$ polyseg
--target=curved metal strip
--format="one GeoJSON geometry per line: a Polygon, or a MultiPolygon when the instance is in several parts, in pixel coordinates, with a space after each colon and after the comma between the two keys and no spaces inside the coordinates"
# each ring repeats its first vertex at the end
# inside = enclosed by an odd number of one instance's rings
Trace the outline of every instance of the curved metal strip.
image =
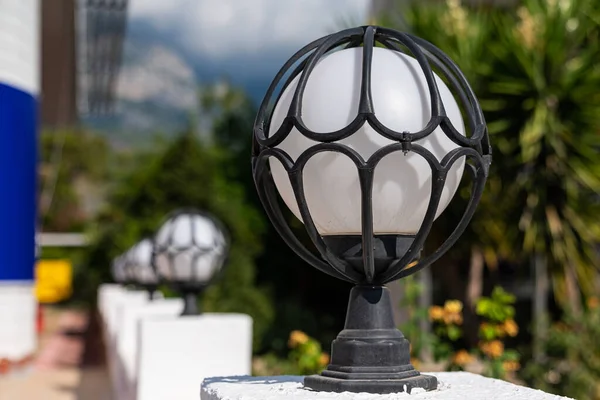
{"type": "MultiPolygon", "coordinates": [[[[458,97],[461,104],[465,107],[468,126],[472,138],[479,126],[478,124],[477,126],[473,113],[475,105],[472,104],[463,85],[465,83],[455,76],[450,70],[440,59],[430,52],[423,48],[422,50],[434,66],[439,69],[441,75],[448,80],[451,91],[454,90],[458,97]]],[[[473,142],[460,140],[466,136],[460,135],[456,138],[449,136],[450,139],[461,145],[473,146],[477,142],[477,146],[481,144],[477,140],[473,142]]]]}
{"type": "Polygon", "coordinates": [[[466,165],[474,177],[473,184],[472,193],[464,213],[459,223],[450,235],[438,249],[430,255],[419,261],[417,265],[408,269],[402,270],[386,278],[384,284],[413,274],[432,264],[447,252],[456,242],[471,220],[475,212],[478,203],[483,192],[487,176],[485,170],[484,162],[480,155],[470,157],[476,160],[478,167],[476,168],[469,164],[466,165]]]}
{"type": "Polygon", "coordinates": [[[442,167],[445,171],[449,171],[455,162],[461,159],[459,158],[472,156],[473,157],[480,157],[480,155],[475,149],[468,147],[459,147],[452,150],[444,157],[440,163],[442,167]]]}
{"type": "Polygon", "coordinates": [[[320,142],[332,142],[342,140],[354,134],[359,127],[364,123],[367,117],[359,112],[349,125],[335,131],[327,132],[316,132],[308,128],[303,121],[301,109],[305,87],[312,72],[322,57],[333,46],[348,39],[348,35],[356,36],[363,33],[363,28],[354,28],[354,29],[340,32],[339,34],[331,35],[326,42],[322,43],[310,57],[302,74],[299,81],[290,106],[288,117],[294,117],[296,129],[306,137],[312,140],[320,142]]]}
{"type": "MultiPolygon", "coordinates": [[[[303,72],[310,57],[308,57],[304,60],[297,66],[284,83],[278,95],[274,102],[274,108],[278,104],[283,94],[287,88],[293,81],[295,78],[303,72]]],[[[336,43],[327,50],[329,51],[340,45],[348,42],[352,43],[349,38],[345,38],[336,43]]],[[[267,117],[265,124],[265,126],[270,127],[271,122],[273,114],[271,111],[267,117]]],[[[269,129],[267,127],[267,132],[268,134],[269,129]]],[[[280,143],[275,144],[276,145],[280,143]]]]}
{"type": "Polygon", "coordinates": [[[301,107],[305,88],[309,78],[314,69],[325,53],[329,51],[330,47],[346,38],[361,35],[365,32],[363,28],[351,28],[325,37],[325,40],[319,44],[315,51],[309,58],[306,66],[296,88],[296,90],[288,111],[288,116],[293,116],[300,120],[301,117],[301,107]]]}
{"type": "MultiPolygon", "coordinates": [[[[435,183],[440,182],[445,182],[446,171],[439,164],[431,152],[419,145],[413,145],[412,151],[421,156],[427,161],[430,166],[432,171],[431,184],[431,193],[429,203],[422,223],[417,233],[413,242],[405,254],[401,259],[394,262],[378,277],[378,281],[388,281],[387,277],[393,275],[405,267],[417,257],[417,255],[421,250],[425,240],[428,235],[435,218],[444,185],[435,183]]],[[[374,163],[374,168],[382,158],[378,157],[374,163]]],[[[402,148],[394,144],[396,151],[402,151],[402,148]]],[[[391,154],[391,150],[386,154],[391,154]]]]}
{"type": "MultiPolygon", "coordinates": [[[[434,75],[427,58],[424,54],[421,48],[412,37],[404,33],[389,29],[390,28],[379,28],[377,32],[377,37],[384,37],[394,39],[403,44],[412,54],[419,64],[427,82],[430,96],[432,112],[432,117],[445,116],[445,112],[437,84],[435,80],[434,75]]],[[[414,138],[413,140],[418,140],[418,138],[414,138]]]]}
{"type": "Polygon", "coordinates": [[[253,131],[254,136],[260,145],[269,146],[271,145],[266,142],[267,138],[265,130],[268,130],[268,126],[264,127],[265,117],[269,104],[278,85],[288,70],[299,60],[307,54],[312,51],[325,41],[328,37],[323,37],[310,43],[294,54],[283,66],[279,71],[271,83],[258,109],[253,131]]]}
{"type": "Polygon", "coordinates": [[[376,131],[383,136],[391,140],[405,142],[412,142],[423,138],[431,134],[439,125],[443,117],[437,117],[431,118],[427,125],[420,131],[411,133],[403,132],[399,132],[386,127],[380,122],[375,114],[367,114],[367,120],[376,131]]]}
{"type": "Polygon", "coordinates": [[[374,169],[370,168],[359,168],[358,170],[361,189],[361,201],[362,255],[364,272],[367,283],[373,283],[375,275],[375,266],[374,245],[373,247],[374,237],[373,208],[373,196],[372,194],[374,178],[374,169]]]}
{"type": "Polygon", "coordinates": [[[366,166],[366,162],[358,152],[345,144],[337,143],[320,143],[305,150],[298,158],[294,164],[293,169],[295,171],[302,170],[310,159],[316,154],[324,152],[334,152],[343,154],[350,158],[357,167],[359,169],[366,166]]]}
{"type": "MultiPolygon", "coordinates": [[[[401,151],[405,151],[405,149],[402,145],[402,143],[393,143],[385,146],[376,151],[368,160],[366,164],[370,168],[375,168],[382,159],[389,154],[394,152],[401,151]]],[[[442,171],[443,167],[437,159],[434,154],[422,146],[416,144],[412,144],[411,150],[420,155],[425,159],[434,170],[442,171]]]]}
{"type": "MultiPolygon", "coordinates": [[[[321,133],[315,132],[306,127],[301,119],[302,118],[296,118],[294,124],[297,130],[304,136],[312,140],[323,143],[329,143],[342,140],[354,134],[359,129],[360,129],[367,119],[370,114],[364,114],[358,113],[352,122],[347,126],[333,132],[321,133]]],[[[295,117],[287,117],[291,119],[295,117]]]]}
{"type": "MultiPolygon", "coordinates": [[[[462,83],[462,85],[470,102],[473,106],[474,119],[476,125],[485,125],[485,118],[474,93],[465,76],[455,63],[444,53],[438,48],[429,42],[425,40],[412,35],[409,35],[417,44],[435,56],[449,68],[452,72],[462,83]]],[[[474,132],[473,136],[469,139],[478,140],[482,140],[484,148],[484,151],[491,151],[489,144],[489,139],[485,132],[474,132]]],[[[483,153],[487,155],[491,153],[483,153]]]]}
{"type": "Polygon", "coordinates": [[[364,39],[362,54],[362,65],[361,84],[361,88],[358,112],[364,114],[370,114],[374,112],[371,85],[371,72],[372,66],[373,50],[375,43],[375,28],[371,26],[366,28],[364,39]]]}
{"type": "Polygon", "coordinates": [[[325,260],[329,261],[332,266],[340,273],[352,279],[357,283],[363,281],[362,276],[355,271],[348,263],[332,253],[326,245],[317,229],[313,219],[310,214],[304,190],[303,179],[303,172],[306,165],[311,158],[318,153],[327,152],[334,152],[343,154],[349,158],[356,166],[358,170],[364,165],[364,161],[360,155],[356,151],[345,145],[337,143],[321,143],[308,149],[299,156],[293,168],[289,173],[290,180],[296,197],[296,201],[303,221],[309,235],[315,246],[325,260]]]}
{"type": "Polygon", "coordinates": [[[292,184],[297,204],[305,227],[310,238],[320,254],[337,272],[353,282],[357,283],[362,281],[362,276],[355,272],[350,265],[333,254],[325,244],[317,229],[313,219],[308,209],[303,183],[303,170],[300,169],[289,173],[289,178],[292,184]]]}
{"type": "MultiPolygon", "coordinates": [[[[473,106],[470,102],[466,93],[462,87],[459,80],[450,71],[439,59],[425,49],[422,49],[425,55],[443,74],[448,80],[452,88],[456,91],[460,101],[467,109],[467,121],[473,136],[477,130],[472,113],[473,106]]],[[[453,141],[457,144],[463,146],[480,146],[480,141],[473,141],[454,130],[454,134],[450,134],[444,130],[444,133],[453,141]]],[[[429,125],[421,132],[416,134],[423,134],[427,135],[431,133],[440,125],[445,121],[451,124],[447,116],[441,116],[435,119],[437,122],[434,129],[429,130],[429,125]]],[[[394,135],[399,133],[390,130],[377,121],[379,125],[376,130],[390,139],[395,139],[394,135]]],[[[401,52],[403,52],[396,42],[380,38],[377,40],[389,49],[401,52]]]]}
{"type": "MultiPolygon", "coordinates": [[[[282,162],[277,153],[271,153],[266,151],[260,154],[255,162],[257,166],[254,171],[254,178],[256,185],[259,198],[269,219],[279,234],[287,245],[306,262],[322,272],[339,279],[350,282],[355,282],[341,274],[330,265],[317,257],[302,244],[286,223],[280,207],[277,201],[277,195],[275,186],[269,170],[266,166],[266,162],[270,156],[276,157],[282,162]]],[[[284,162],[281,164],[285,167],[284,162]]]]}

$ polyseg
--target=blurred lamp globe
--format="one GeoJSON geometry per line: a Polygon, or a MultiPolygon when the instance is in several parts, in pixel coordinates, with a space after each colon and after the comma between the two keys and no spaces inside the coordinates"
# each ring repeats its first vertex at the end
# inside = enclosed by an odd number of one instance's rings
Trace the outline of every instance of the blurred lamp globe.
{"type": "Polygon", "coordinates": [[[153,299],[155,291],[157,290],[159,282],[158,276],[152,264],[152,260],[154,247],[152,240],[147,238],[141,241],[131,248],[127,255],[127,259],[128,269],[132,279],[136,285],[148,291],[150,300],[153,299]]]}
{"type": "Polygon", "coordinates": [[[113,280],[117,283],[124,285],[128,283],[125,271],[124,255],[120,255],[114,259],[111,265],[111,273],[113,280]]]}
{"type": "Polygon", "coordinates": [[[221,223],[208,213],[187,209],[174,212],[160,228],[155,236],[154,245],[154,264],[159,278],[169,283],[184,296],[185,304],[183,315],[194,315],[199,313],[196,302],[197,295],[208,286],[224,267],[228,249],[227,234],[221,223]]]}

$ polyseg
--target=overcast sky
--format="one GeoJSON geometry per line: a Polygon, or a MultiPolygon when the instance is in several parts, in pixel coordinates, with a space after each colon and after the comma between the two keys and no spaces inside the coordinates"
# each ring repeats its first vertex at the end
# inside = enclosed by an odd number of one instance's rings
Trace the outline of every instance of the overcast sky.
{"type": "Polygon", "coordinates": [[[244,89],[255,102],[260,102],[269,84],[285,61],[306,44],[315,39],[350,26],[362,25],[366,22],[371,0],[130,0],[128,32],[124,50],[124,62],[119,79],[118,98],[128,103],[124,104],[114,126],[129,129],[134,125],[146,129],[164,124],[166,119],[182,119],[173,110],[197,110],[197,88],[223,78],[244,89]]]}
{"type": "Polygon", "coordinates": [[[258,55],[262,52],[272,52],[280,49],[288,54],[312,40],[341,28],[341,21],[349,21],[355,24],[362,24],[366,21],[370,0],[130,0],[130,17],[134,20],[142,20],[152,25],[158,31],[173,35],[176,39],[188,52],[214,59],[220,59],[243,54],[258,55]]]}

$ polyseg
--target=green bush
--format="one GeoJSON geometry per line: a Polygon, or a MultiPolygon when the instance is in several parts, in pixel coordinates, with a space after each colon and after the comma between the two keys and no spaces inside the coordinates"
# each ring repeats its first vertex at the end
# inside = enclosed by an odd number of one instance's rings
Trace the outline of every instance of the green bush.
{"type": "Polygon", "coordinates": [[[167,213],[181,207],[193,207],[210,212],[224,223],[231,236],[232,242],[229,261],[222,279],[208,289],[203,299],[205,311],[236,312],[246,313],[253,317],[255,345],[259,346],[264,332],[271,323],[273,314],[272,307],[266,292],[255,285],[255,269],[254,260],[261,250],[260,236],[263,230],[263,223],[257,211],[246,202],[243,188],[235,182],[225,179],[222,172],[224,156],[222,150],[204,145],[191,134],[185,134],[172,141],[165,150],[144,157],[144,162],[130,174],[125,174],[109,197],[108,206],[97,219],[94,241],[87,254],[87,263],[89,267],[88,294],[95,296],[94,287],[100,282],[109,280],[109,266],[112,259],[143,238],[154,234],[167,213]]]}

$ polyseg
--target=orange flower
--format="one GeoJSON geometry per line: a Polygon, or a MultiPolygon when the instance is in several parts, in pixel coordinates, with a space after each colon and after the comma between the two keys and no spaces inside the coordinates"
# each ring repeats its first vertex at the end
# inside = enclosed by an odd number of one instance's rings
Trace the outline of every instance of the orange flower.
{"type": "Polygon", "coordinates": [[[484,354],[489,357],[493,359],[500,357],[504,352],[504,345],[501,341],[497,340],[493,340],[493,341],[481,343],[479,347],[484,354]]]}
{"type": "Polygon", "coordinates": [[[443,317],[443,320],[446,325],[452,324],[461,325],[463,322],[463,318],[461,314],[453,313],[445,313],[443,317]]]}
{"type": "Polygon", "coordinates": [[[319,364],[322,366],[326,366],[328,365],[330,360],[330,356],[326,353],[321,353],[319,360],[319,364]]]}
{"type": "Polygon", "coordinates": [[[504,361],[502,364],[503,369],[507,372],[514,372],[520,369],[521,366],[520,366],[519,362],[515,361],[504,361]]]}
{"type": "Polygon", "coordinates": [[[431,306],[429,309],[429,316],[430,320],[435,321],[440,321],[443,319],[444,315],[444,310],[442,307],[438,306],[431,306]]]}
{"type": "Polygon", "coordinates": [[[502,326],[502,330],[508,335],[512,337],[518,336],[517,335],[519,331],[519,328],[515,321],[511,319],[507,320],[506,320],[502,326]]]}
{"type": "Polygon", "coordinates": [[[289,341],[288,339],[288,345],[290,348],[294,348],[299,345],[305,344],[309,339],[308,334],[307,336],[304,332],[297,330],[295,330],[290,333],[289,341]]]}
{"type": "Polygon", "coordinates": [[[444,311],[445,311],[450,314],[457,314],[462,312],[463,306],[462,302],[458,300],[447,300],[445,303],[444,307],[444,311]]]}
{"type": "Polygon", "coordinates": [[[587,299],[587,304],[588,308],[592,310],[598,308],[600,305],[600,301],[597,297],[593,296],[587,299]]]}
{"type": "Polygon", "coordinates": [[[490,325],[494,330],[495,334],[500,338],[504,338],[507,334],[504,324],[500,324],[496,325],[490,325]]]}
{"type": "Polygon", "coordinates": [[[464,350],[460,350],[453,355],[452,359],[452,363],[461,366],[471,363],[474,361],[474,357],[469,353],[466,350],[462,349],[464,350]]]}
{"type": "Polygon", "coordinates": [[[412,357],[411,358],[410,360],[413,367],[418,368],[419,368],[420,362],[420,360],[416,358],[412,357]]]}

